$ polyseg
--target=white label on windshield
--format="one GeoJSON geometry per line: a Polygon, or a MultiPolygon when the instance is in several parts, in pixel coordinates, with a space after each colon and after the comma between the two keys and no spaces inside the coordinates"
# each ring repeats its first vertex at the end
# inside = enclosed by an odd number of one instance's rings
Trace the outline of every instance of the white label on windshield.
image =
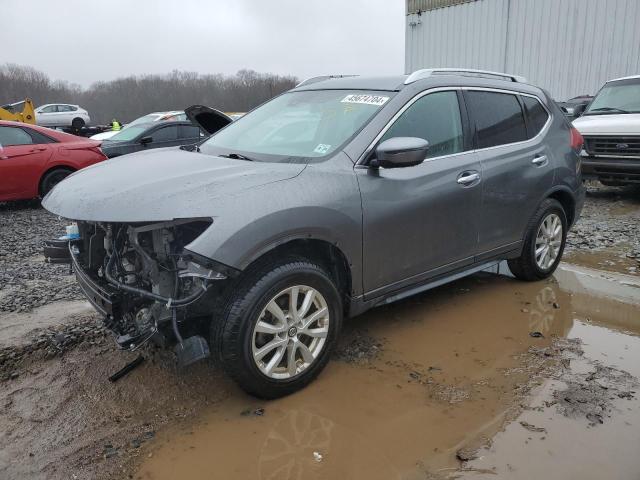
{"type": "Polygon", "coordinates": [[[364,94],[352,94],[347,96],[340,102],[345,103],[350,103],[365,104],[372,105],[381,106],[389,100],[389,97],[383,96],[364,94]]]}
{"type": "Polygon", "coordinates": [[[314,150],[315,153],[321,154],[325,154],[331,149],[331,145],[323,144],[318,144],[316,148],[314,150]]]}

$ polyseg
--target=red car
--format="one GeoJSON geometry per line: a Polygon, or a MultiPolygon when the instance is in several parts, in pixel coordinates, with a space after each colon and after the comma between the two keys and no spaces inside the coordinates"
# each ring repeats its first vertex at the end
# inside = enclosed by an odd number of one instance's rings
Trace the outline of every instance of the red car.
{"type": "Polygon", "coordinates": [[[43,196],[65,177],[77,170],[102,161],[107,158],[99,148],[101,142],[71,135],[47,128],[16,122],[0,121],[0,201],[27,199],[43,196]]]}

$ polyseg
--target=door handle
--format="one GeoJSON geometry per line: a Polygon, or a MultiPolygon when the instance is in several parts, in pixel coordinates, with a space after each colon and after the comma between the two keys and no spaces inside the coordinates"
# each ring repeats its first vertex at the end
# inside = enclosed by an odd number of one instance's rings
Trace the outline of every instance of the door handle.
{"type": "Polygon", "coordinates": [[[46,148],[35,148],[29,151],[30,153],[41,152],[46,150],[46,148]]]}
{"type": "Polygon", "coordinates": [[[470,185],[471,183],[475,182],[480,179],[480,174],[476,172],[464,172],[458,177],[457,182],[458,184],[465,185],[470,185]]]}
{"type": "Polygon", "coordinates": [[[547,164],[548,162],[548,157],[545,155],[539,155],[541,156],[537,156],[530,162],[533,164],[537,166],[543,166],[547,164]]]}

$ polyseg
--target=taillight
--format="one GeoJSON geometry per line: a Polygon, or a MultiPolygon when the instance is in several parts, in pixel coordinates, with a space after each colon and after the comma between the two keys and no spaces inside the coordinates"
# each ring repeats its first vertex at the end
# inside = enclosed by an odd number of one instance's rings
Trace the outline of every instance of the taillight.
{"type": "Polygon", "coordinates": [[[583,150],[582,149],[584,143],[584,139],[583,137],[576,128],[572,126],[570,130],[570,141],[572,149],[573,149],[577,151],[583,150]]]}

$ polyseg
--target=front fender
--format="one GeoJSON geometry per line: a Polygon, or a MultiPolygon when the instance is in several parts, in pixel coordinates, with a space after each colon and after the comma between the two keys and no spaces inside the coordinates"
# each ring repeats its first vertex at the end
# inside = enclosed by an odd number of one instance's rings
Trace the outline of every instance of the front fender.
{"type": "Polygon", "coordinates": [[[334,245],[343,252],[351,269],[351,275],[354,289],[359,293],[361,266],[361,224],[359,216],[353,216],[345,212],[323,207],[308,207],[290,208],[263,216],[243,225],[221,241],[221,232],[217,230],[215,221],[203,234],[186,247],[189,250],[242,271],[253,262],[265,254],[279,246],[293,240],[306,239],[321,240],[334,245]]]}

